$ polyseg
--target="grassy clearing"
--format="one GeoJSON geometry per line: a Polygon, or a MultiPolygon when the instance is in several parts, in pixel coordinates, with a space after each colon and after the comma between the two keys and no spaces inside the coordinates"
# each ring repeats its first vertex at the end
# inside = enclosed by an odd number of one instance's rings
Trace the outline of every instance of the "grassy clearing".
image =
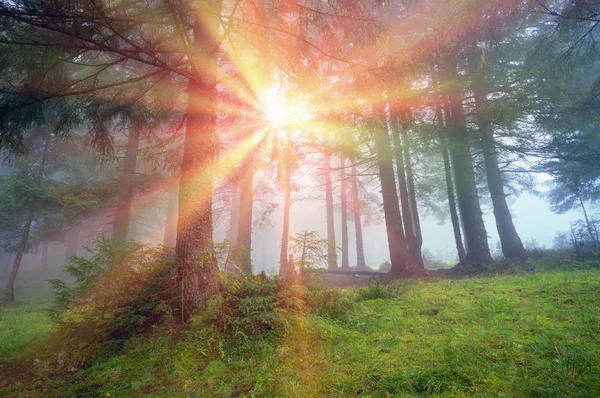
{"type": "MultiPolygon", "coordinates": [[[[490,396],[522,397],[561,396],[596,397],[600,389],[600,272],[596,269],[456,280],[431,280],[402,282],[387,288],[373,287],[350,293],[357,302],[352,312],[342,319],[332,320],[314,315],[295,318],[292,332],[272,334],[259,339],[240,336],[234,341],[223,341],[206,329],[188,331],[180,341],[174,342],[167,337],[139,338],[129,341],[121,355],[98,359],[89,369],[76,371],[65,379],[51,380],[42,377],[29,385],[10,386],[0,391],[0,395],[83,397],[176,396],[300,396],[490,396]]],[[[44,321],[16,307],[1,308],[0,329],[0,354],[37,333],[41,335],[48,330],[44,321]],[[25,334],[5,332],[5,327],[12,323],[33,328],[25,334]]]]}

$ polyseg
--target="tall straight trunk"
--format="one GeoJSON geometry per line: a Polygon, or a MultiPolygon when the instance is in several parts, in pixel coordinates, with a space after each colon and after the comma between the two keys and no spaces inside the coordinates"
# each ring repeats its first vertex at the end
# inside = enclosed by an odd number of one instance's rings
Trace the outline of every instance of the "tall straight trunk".
{"type": "Polygon", "coordinates": [[[351,180],[351,196],[356,240],[357,262],[357,268],[362,269],[366,268],[366,263],[364,253],[364,247],[362,229],[359,194],[357,171],[357,167],[353,164],[351,168],[352,177],[351,180]]]}
{"type": "Polygon", "coordinates": [[[402,130],[404,158],[406,170],[406,178],[408,187],[409,201],[413,231],[412,232],[413,237],[412,241],[413,251],[414,252],[413,257],[415,262],[420,268],[424,268],[421,249],[423,241],[421,229],[420,221],[416,199],[416,194],[410,152],[409,148],[410,148],[407,129],[402,130]]]}
{"type": "Polygon", "coordinates": [[[393,161],[390,145],[385,112],[381,106],[378,112],[379,119],[383,125],[377,129],[376,134],[377,161],[379,170],[384,213],[391,264],[390,274],[396,276],[403,274],[409,274],[412,269],[410,265],[407,243],[402,226],[402,221],[396,189],[393,161]]]}
{"type": "Polygon", "coordinates": [[[349,254],[348,231],[348,224],[347,220],[348,216],[347,211],[347,185],[345,168],[346,166],[346,160],[343,156],[341,159],[340,178],[340,188],[341,218],[342,240],[342,255],[341,268],[344,270],[349,270],[349,254]]]}
{"type": "Polygon", "coordinates": [[[194,77],[188,81],[188,91],[187,119],[181,171],[176,251],[176,257],[178,264],[178,278],[181,294],[181,320],[186,321],[191,313],[202,305],[220,289],[217,264],[212,239],[213,232],[212,213],[213,178],[217,139],[215,129],[216,122],[217,78],[217,62],[219,46],[219,32],[221,9],[221,0],[210,0],[203,2],[203,8],[196,11],[203,16],[197,16],[193,30],[194,35],[192,61],[194,77]]]}
{"type": "Polygon", "coordinates": [[[443,140],[441,149],[443,158],[446,183],[449,207],[457,251],[459,261],[463,261],[466,255],[462,239],[461,227],[456,207],[456,201],[454,191],[454,186],[452,178],[452,171],[450,163],[447,144],[447,140],[443,140]]]}
{"type": "Polygon", "coordinates": [[[47,270],[48,268],[48,242],[46,241],[45,240],[42,244],[41,263],[41,269],[43,270],[47,270]]]}
{"type": "Polygon", "coordinates": [[[333,270],[337,269],[337,261],[336,246],[334,217],[333,198],[332,173],[331,170],[331,158],[329,153],[327,153],[324,158],[324,170],[326,205],[327,240],[328,244],[327,259],[328,265],[328,269],[333,270]]]}
{"type": "Polygon", "coordinates": [[[177,234],[178,199],[179,192],[178,185],[178,177],[174,176],[171,176],[171,186],[169,190],[168,197],[167,211],[166,218],[163,245],[166,247],[170,247],[174,248],[176,246],[177,234]]]}
{"type": "Polygon", "coordinates": [[[240,191],[238,186],[234,185],[232,188],[232,192],[230,206],[230,223],[228,233],[228,239],[232,245],[238,244],[238,233],[240,205],[240,191]]]}
{"type": "Polygon", "coordinates": [[[394,146],[394,152],[396,160],[396,165],[399,191],[400,193],[400,199],[403,221],[406,238],[410,246],[410,241],[413,236],[412,215],[409,202],[408,188],[406,183],[404,161],[404,157],[400,137],[398,116],[393,111],[392,118],[392,139],[394,146]]]}
{"type": "Polygon", "coordinates": [[[421,250],[422,239],[419,238],[420,234],[420,223],[416,226],[415,213],[411,205],[411,199],[406,179],[408,168],[404,167],[409,165],[406,162],[404,146],[400,139],[400,121],[398,115],[392,112],[392,135],[394,146],[394,151],[396,159],[396,164],[401,207],[405,234],[412,263],[422,268],[423,264],[421,250]]]}
{"type": "Polygon", "coordinates": [[[443,159],[446,184],[450,215],[453,229],[459,262],[463,262],[466,255],[465,248],[463,244],[461,229],[461,224],[457,210],[453,177],[453,170],[450,162],[449,151],[448,135],[451,124],[451,117],[448,96],[439,93],[439,84],[438,75],[434,65],[432,65],[431,70],[433,85],[438,95],[435,102],[435,107],[436,117],[440,130],[440,146],[443,159]]]}
{"type": "MultiPolygon", "coordinates": [[[[462,94],[458,88],[449,93],[449,100],[451,119],[450,138],[451,142],[450,149],[451,160],[454,167],[455,179],[459,207],[463,221],[465,237],[467,244],[467,252],[463,262],[481,268],[492,261],[487,239],[487,235],[479,202],[467,129],[463,109],[462,94]]],[[[452,60],[449,64],[449,70],[452,74],[453,80],[458,78],[456,62],[452,60]]]]}
{"type": "Polygon", "coordinates": [[[252,274],[251,251],[253,197],[253,179],[254,167],[253,154],[250,153],[243,164],[242,171],[242,177],[240,183],[240,205],[238,231],[238,244],[241,251],[240,255],[239,264],[241,271],[248,275],[252,274]]]}
{"type": "Polygon", "coordinates": [[[14,285],[23,256],[27,247],[31,226],[34,218],[32,214],[30,214],[27,219],[25,223],[22,231],[21,238],[17,247],[15,257],[11,271],[8,277],[3,301],[6,303],[14,302],[14,285]]]}
{"type": "Polygon", "coordinates": [[[113,238],[117,240],[124,241],[128,239],[128,232],[131,213],[131,207],[134,189],[132,181],[135,175],[139,142],[139,130],[137,126],[131,126],[128,137],[126,147],[121,178],[120,187],[122,193],[119,197],[117,203],[115,218],[113,225],[113,238]]]}
{"type": "Polygon", "coordinates": [[[500,240],[503,254],[507,259],[524,259],[526,255],[525,249],[521,240],[517,233],[506,199],[504,189],[504,185],[498,163],[498,155],[492,126],[486,114],[489,110],[486,94],[487,86],[483,72],[477,70],[479,63],[478,61],[471,59],[471,71],[473,74],[473,89],[475,100],[478,127],[481,133],[481,139],[488,185],[492,201],[496,225],[500,240]]]}
{"type": "Polygon", "coordinates": [[[291,194],[291,166],[290,162],[291,150],[291,139],[289,131],[287,135],[286,151],[284,157],[284,205],[283,224],[281,241],[280,262],[280,275],[288,277],[293,271],[293,264],[288,259],[289,228],[290,220],[291,194]]]}

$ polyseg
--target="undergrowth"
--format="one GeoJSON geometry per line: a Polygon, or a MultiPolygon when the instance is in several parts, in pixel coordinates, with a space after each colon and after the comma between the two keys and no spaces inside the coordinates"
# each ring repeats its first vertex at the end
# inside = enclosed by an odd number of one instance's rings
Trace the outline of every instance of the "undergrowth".
{"type": "MultiPolygon", "coordinates": [[[[209,301],[204,309],[193,318],[189,326],[174,333],[161,322],[141,323],[148,325],[134,333],[110,334],[95,349],[87,363],[57,371],[56,367],[44,365],[41,352],[22,357],[33,370],[26,378],[15,375],[12,362],[1,370],[3,379],[13,381],[0,388],[0,395],[66,397],[87,396],[289,396],[293,397],[342,396],[592,396],[600,389],[600,317],[596,311],[599,305],[600,274],[593,263],[567,263],[564,270],[543,264],[531,265],[546,272],[529,272],[492,277],[473,277],[456,280],[412,280],[383,285],[373,282],[367,287],[352,289],[330,289],[318,280],[296,279],[281,280],[263,275],[251,276],[222,274],[222,292],[209,301]]],[[[117,315],[126,317],[133,312],[117,311],[117,315]]]]}

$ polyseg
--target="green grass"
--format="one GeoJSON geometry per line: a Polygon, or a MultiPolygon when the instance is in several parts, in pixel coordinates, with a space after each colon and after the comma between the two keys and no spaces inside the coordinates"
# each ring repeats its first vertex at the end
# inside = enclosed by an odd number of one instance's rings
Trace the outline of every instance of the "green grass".
{"type": "MultiPolygon", "coordinates": [[[[34,339],[48,333],[51,329],[50,320],[46,310],[49,306],[51,295],[47,282],[43,281],[17,281],[15,288],[15,293],[16,299],[15,303],[8,305],[4,304],[0,306],[0,364],[8,361],[19,354],[24,346],[34,339]]],[[[5,282],[0,282],[4,286],[5,282]]]]}
{"type": "MultiPolygon", "coordinates": [[[[578,270],[456,280],[431,280],[400,282],[386,292],[359,292],[354,310],[345,318],[332,320],[312,315],[295,319],[293,331],[256,338],[239,338],[235,343],[221,340],[206,330],[189,330],[181,341],[173,342],[168,337],[138,338],[128,342],[122,354],[97,361],[88,369],[75,371],[65,379],[51,380],[42,377],[28,386],[10,386],[0,391],[0,395],[107,397],[153,396],[162,397],[193,396],[199,397],[260,396],[304,397],[319,396],[367,396],[376,397],[399,396],[597,397],[600,391],[600,270],[578,270]]],[[[34,336],[46,334],[48,326],[23,304],[0,309],[0,356],[34,336]],[[26,333],[17,331],[22,328],[32,328],[26,333]]]]}

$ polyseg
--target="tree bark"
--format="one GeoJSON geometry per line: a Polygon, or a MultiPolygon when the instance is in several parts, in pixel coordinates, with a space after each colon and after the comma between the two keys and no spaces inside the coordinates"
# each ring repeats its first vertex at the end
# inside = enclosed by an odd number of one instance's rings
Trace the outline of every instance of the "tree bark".
{"type": "Polygon", "coordinates": [[[346,166],[346,160],[342,156],[341,160],[340,179],[340,189],[341,193],[340,197],[341,207],[341,218],[342,240],[342,253],[341,269],[346,270],[350,270],[349,259],[348,225],[347,218],[348,218],[347,205],[347,185],[345,168],[346,166]]]}
{"type": "Polygon", "coordinates": [[[482,136],[481,139],[488,185],[492,201],[494,214],[497,228],[504,256],[509,259],[524,259],[526,255],[525,249],[521,240],[517,233],[506,199],[504,189],[504,185],[498,163],[498,156],[493,129],[488,117],[484,114],[488,111],[488,106],[486,94],[487,86],[485,81],[485,77],[481,71],[477,71],[478,61],[471,59],[471,71],[473,74],[473,88],[477,118],[477,123],[482,136]]]}
{"type": "Polygon", "coordinates": [[[440,146],[443,160],[449,208],[459,262],[463,262],[466,255],[461,232],[461,227],[457,211],[454,184],[452,176],[452,169],[449,156],[448,139],[448,134],[451,123],[451,116],[447,96],[439,93],[439,83],[438,76],[436,72],[435,65],[431,65],[431,71],[433,86],[436,93],[435,108],[435,113],[439,128],[440,146]]]}
{"type": "MultiPolygon", "coordinates": [[[[492,261],[487,239],[487,235],[481,211],[475,178],[472,158],[466,124],[463,111],[463,104],[460,89],[450,91],[449,100],[451,118],[450,138],[451,142],[450,151],[452,163],[454,167],[455,179],[457,190],[458,203],[463,221],[467,248],[467,252],[463,262],[481,268],[492,261]]],[[[449,64],[449,69],[452,73],[452,78],[458,79],[456,62],[452,60],[449,64]]]]}
{"type": "Polygon", "coordinates": [[[248,275],[252,275],[251,248],[252,229],[253,191],[253,176],[254,170],[253,159],[253,155],[251,152],[243,163],[242,170],[242,177],[240,183],[240,200],[238,232],[237,236],[239,248],[241,250],[239,264],[241,271],[248,275]]]}
{"type": "Polygon", "coordinates": [[[290,162],[291,152],[291,139],[289,131],[287,134],[286,153],[284,156],[284,205],[283,224],[281,241],[280,262],[280,275],[287,277],[293,273],[293,262],[288,260],[289,227],[290,221],[291,193],[291,166],[290,162]]]}
{"type": "Polygon", "coordinates": [[[408,133],[406,129],[402,129],[402,134],[403,142],[402,146],[404,153],[404,157],[408,190],[409,207],[411,214],[412,226],[413,230],[412,233],[411,246],[413,246],[413,258],[416,264],[422,269],[424,269],[424,267],[421,250],[423,241],[421,229],[420,221],[416,199],[416,194],[414,182],[414,175],[412,170],[412,166],[410,154],[408,138],[408,133]]]}
{"type": "Polygon", "coordinates": [[[357,261],[357,268],[362,269],[366,268],[366,263],[364,253],[364,247],[362,229],[359,194],[357,171],[357,167],[353,164],[351,168],[352,177],[351,180],[351,192],[352,206],[354,221],[356,239],[357,261]]]}
{"type": "Polygon", "coordinates": [[[128,233],[131,211],[131,206],[134,192],[133,181],[136,169],[137,157],[139,146],[139,131],[137,126],[130,126],[130,129],[127,141],[120,185],[122,194],[118,198],[113,227],[113,238],[122,241],[126,241],[128,237],[128,233]]]}
{"type": "Polygon", "coordinates": [[[20,241],[17,247],[15,257],[11,271],[7,280],[7,283],[3,301],[6,303],[14,302],[14,285],[23,256],[27,247],[32,222],[34,218],[32,214],[30,214],[27,219],[24,225],[20,241]]]}
{"type": "Polygon", "coordinates": [[[376,132],[377,159],[380,179],[384,213],[391,264],[390,275],[396,276],[407,275],[411,272],[411,267],[409,261],[408,249],[406,240],[402,226],[402,221],[396,189],[392,155],[390,145],[385,112],[381,107],[378,111],[379,120],[383,123],[376,132]]]}
{"type": "Polygon", "coordinates": [[[404,149],[400,139],[400,121],[398,115],[392,111],[392,140],[394,144],[394,152],[396,159],[396,163],[398,183],[404,230],[412,263],[417,265],[423,269],[423,264],[420,247],[419,238],[417,231],[420,227],[415,225],[415,213],[412,208],[411,201],[406,178],[408,169],[404,167],[407,166],[404,149]]]}
{"type": "Polygon", "coordinates": [[[238,185],[232,186],[230,217],[230,223],[228,233],[228,239],[231,245],[236,245],[238,242],[238,238],[240,203],[240,191],[238,185]]]}
{"type": "Polygon", "coordinates": [[[328,270],[337,269],[337,255],[336,250],[335,227],[334,219],[333,194],[331,164],[331,158],[328,152],[324,158],[324,171],[325,185],[326,207],[327,238],[328,246],[327,256],[328,266],[328,270]]]}
{"type": "Polygon", "coordinates": [[[194,38],[192,60],[194,77],[188,83],[187,121],[181,171],[179,201],[176,254],[178,265],[178,278],[181,294],[181,319],[184,323],[193,312],[219,291],[218,268],[213,245],[212,203],[214,164],[217,140],[215,129],[216,122],[217,78],[217,61],[219,46],[219,32],[221,9],[221,0],[211,0],[203,3],[201,19],[198,15],[193,30],[194,38]]]}
{"type": "Polygon", "coordinates": [[[171,180],[172,185],[169,190],[164,236],[163,243],[164,246],[173,248],[176,246],[177,236],[177,227],[178,205],[178,197],[179,193],[178,184],[178,177],[174,176],[171,176],[172,182],[171,180]]]}

